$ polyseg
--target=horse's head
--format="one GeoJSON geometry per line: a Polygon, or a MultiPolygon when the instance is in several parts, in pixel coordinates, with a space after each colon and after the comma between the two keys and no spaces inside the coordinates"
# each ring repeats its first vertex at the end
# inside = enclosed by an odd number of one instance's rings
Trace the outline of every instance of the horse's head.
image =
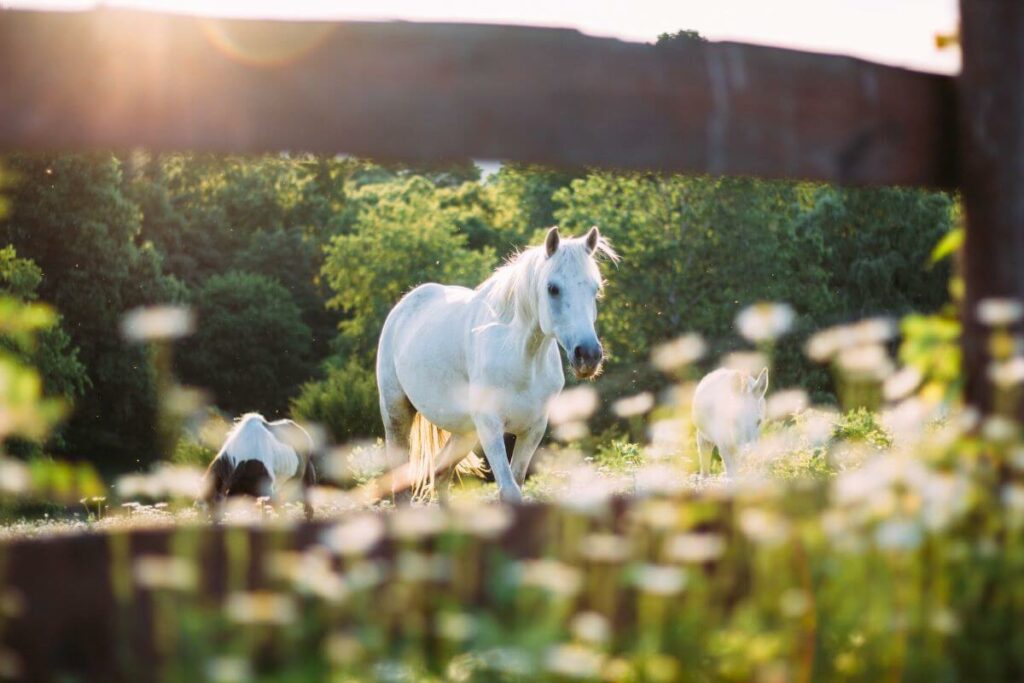
{"type": "Polygon", "coordinates": [[[747,444],[753,443],[758,439],[760,428],[766,413],[766,403],[765,396],[768,385],[768,368],[764,367],[756,378],[745,374],[740,376],[740,394],[742,398],[739,402],[742,407],[739,427],[742,443],[747,444]]]}
{"type": "Polygon", "coordinates": [[[593,378],[600,372],[603,359],[603,350],[595,330],[597,312],[596,303],[602,287],[601,275],[594,256],[599,252],[613,259],[617,258],[595,225],[584,237],[561,240],[557,226],[550,229],[545,240],[546,262],[539,284],[537,313],[541,330],[545,335],[554,337],[564,351],[577,378],[593,378]]]}

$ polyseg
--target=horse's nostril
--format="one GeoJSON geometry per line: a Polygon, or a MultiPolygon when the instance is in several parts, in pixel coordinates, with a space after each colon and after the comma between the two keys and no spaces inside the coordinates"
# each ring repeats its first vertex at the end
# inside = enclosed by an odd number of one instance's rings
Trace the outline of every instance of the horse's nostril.
{"type": "Polygon", "coordinates": [[[582,346],[576,346],[573,353],[574,359],[577,362],[583,359],[583,355],[584,355],[582,346]]]}

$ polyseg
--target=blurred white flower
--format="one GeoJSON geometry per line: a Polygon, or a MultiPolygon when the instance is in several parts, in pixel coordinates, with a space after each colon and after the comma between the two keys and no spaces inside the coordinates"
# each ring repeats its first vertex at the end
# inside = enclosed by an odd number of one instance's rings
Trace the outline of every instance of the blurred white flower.
{"type": "Polygon", "coordinates": [[[390,531],[393,536],[399,539],[409,541],[434,536],[444,531],[447,526],[447,516],[437,506],[427,505],[408,506],[400,506],[388,517],[390,524],[390,531]]]}
{"type": "Polygon", "coordinates": [[[235,592],[228,595],[225,604],[225,612],[229,619],[238,623],[248,624],[286,625],[294,621],[298,613],[297,607],[294,599],[291,595],[266,591],[254,591],[252,592],[235,592]]]}
{"type": "Polygon", "coordinates": [[[748,340],[756,343],[773,340],[785,334],[791,329],[795,316],[794,310],[788,304],[761,302],[744,308],[736,318],[736,327],[740,334],[748,340]]]}
{"type": "Polygon", "coordinates": [[[977,303],[977,317],[981,323],[990,326],[1010,326],[1021,320],[1024,310],[1024,306],[1017,300],[1006,298],[987,298],[977,303]]]}
{"type": "Polygon", "coordinates": [[[638,469],[635,475],[635,487],[638,495],[659,496],[677,496],[689,487],[684,473],[680,467],[667,464],[648,464],[638,469]]]}
{"type": "Polygon", "coordinates": [[[395,561],[395,575],[401,580],[412,583],[434,582],[443,581],[450,573],[450,565],[448,556],[442,555],[429,554],[407,550],[400,552],[395,561]]]}
{"type": "Polygon", "coordinates": [[[599,645],[608,642],[611,632],[611,626],[607,618],[599,613],[591,611],[585,611],[577,614],[571,621],[570,628],[575,638],[583,642],[599,645]]]}
{"type": "Polygon", "coordinates": [[[553,426],[578,421],[584,421],[592,415],[599,405],[598,393],[591,387],[584,384],[564,391],[552,398],[548,405],[549,419],[553,426]]]}
{"type": "Polygon", "coordinates": [[[351,664],[359,659],[364,654],[364,648],[359,639],[347,633],[341,632],[336,632],[329,635],[324,641],[324,653],[328,661],[336,665],[343,666],[351,664]]]}
{"type": "Polygon", "coordinates": [[[817,407],[804,413],[800,428],[803,435],[811,447],[823,445],[831,439],[836,425],[840,419],[840,415],[832,409],[817,407]]]}
{"type": "Polygon", "coordinates": [[[1024,357],[1017,355],[1005,361],[997,361],[990,364],[988,370],[988,375],[991,381],[996,385],[1002,388],[1008,388],[1022,384],[1024,384],[1024,357]]]}
{"type": "Polygon", "coordinates": [[[12,458],[0,457],[0,492],[10,495],[22,495],[28,493],[31,486],[31,475],[27,466],[23,463],[12,458]]]}
{"type": "Polygon", "coordinates": [[[863,320],[849,326],[852,336],[853,343],[857,345],[883,344],[895,338],[899,327],[894,319],[886,317],[878,317],[863,320]]]}
{"type": "Polygon", "coordinates": [[[194,565],[179,557],[150,555],[139,557],[134,564],[134,574],[136,582],[139,586],[151,590],[172,590],[186,592],[194,590],[197,586],[198,574],[194,565]]]}
{"type": "Polygon", "coordinates": [[[323,533],[322,540],[325,546],[337,554],[347,556],[364,555],[376,546],[384,534],[384,524],[379,516],[371,514],[363,514],[344,521],[328,529],[323,533]]]}
{"type": "Polygon", "coordinates": [[[704,532],[691,532],[678,534],[668,539],[665,548],[666,556],[672,561],[688,563],[705,563],[716,559],[722,555],[726,546],[724,538],[720,534],[704,532]]]}
{"type": "Polygon", "coordinates": [[[734,352],[727,355],[722,359],[721,366],[730,369],[745,373],[753,377],[757,377],[760,372],[768,365],[768,360],[766,356],[759,352],[734,352]]]}
{"type": "Polygon", "coordinates": [[[450,502],[450,515],[452,528],[457,531],[486,540],[495,539],[502,535],[511,526],[513,519],[513,514],[508,507],[499,503],[486,503],[474,501],[454,500],[450,502]]]}
{"type": "Polygon", "coordinates": [[[570,443],[574,441],[578,441],[589,436],[590,432],[587,423],[583,421],[573,421],[554,424],[552,431],[554,438],[565,443],[570,443]]]}
{"type": "Polygon", "coordinates": [[[875,532],[875,540],[879,547],[892,550],[913,550],[920,546],[923,539],[923,533],[920,525],[913,520],[896,518],[882,520],[875,532]]]}
{"type": "Polygon", "coordinates": [[[594,533],[585,537],[580,545],[579,550],[582,557],[592,562],[616,564],[625,562],[630,556],[632,547],[628,538],[612,533],[594,533]]]}
{"type": "Polygon", "coordinates": [[[864,381],[882,381],[893,372],[894,366],[884,346],[880,344],[870,344],[848,348],[840,351],[837,360],[840,369],[847,377],[864,381]]]}
{"type": "Polygon", "coordinates": [[[657,369],[663,372],[672,372],[696,362],[703,356],[706,350],[706,345],[702,337],[698,334],[686,334],[666,343],[654,347],[651,354],[651,363],[657,369]]]}
{"type": "Polygon", "coordinates": [[[906,397],[916,390],[923,378],[922,374],[916,367],[910,366],[906,366],[898,371],[886,378],[883,384],[883,395],[886,401],[899,401],[906,397]]]}
{"type": "Polygon", "coordinates": [[[455,642],[461,642],[469,639],[477,632],[476,618],[471,614],[465,612],[443,611],[437,614],[435,621],[438,633],[445,639],[455,642]]]}
{"type": "Polygon", "coordinates": [[[788,538],[790,531],[790,524],[777,513],[759,508],[748,508],[741,511],[739,515],[739,527],[747,537],[756,542],[771,546],[780,544],[788,538]]]}
{"type": "Polygon", "coordinates": [[[649,564],[641,564],[634,569],[633,576],[633,581],[637,588],[643,592],[661,596],[669,596],[676,595],[684,589],[687,580],[687,576],[684,570],[674,566],[649,564]]]}
{"type": "Polygon", "coordinates": [[[1018,431],[1018,427],[1017,422],[1009,418],[997,415],[986,418],[982,424],[982,434],[987,440],[998,442],[1009,442],[1016,438],[1018,431]]]}
{"type": "Polygon", "coordinates": [[[600,673],[607,655],[586,646],[577,644],[563,644],[552,647],[548,652],[546,658],[546,669],[560,677],[591,680],[596,679],[600,673]]]}
{"type": "Polygon", "coordinates": [[[167,339],[176,339],[189,335],[194,331],[195,323],[194,314],[190,308],[179,306],[154,306],[137,308],[130,311],[123,316],[121,323],[122,334],[127,340],[139,342],[167,339]]]}
{"type": "Polygon", "coordinates": [[[806,591],[798,589],[792,588],[783,592],[780,598],[780,610],[783,615],[790,617],[799,617],[806,613],[810,605],[810,599],[806,591]]]}
{"type": "Polygon", "coordinates": [[[615,401],[612,406],[613,411],[619,418],[627,418],[644,414],[653,408],[655,402],[653,394],[649,392],[642,392],[642,393],[615,401]]]}
{"type": "Polygon", "coordinates": [[[208,660],[206,667],[207,680],[213,683],[242,683],[252,680],[252,670],[248,661],[242,657],[234,656],[218,656],[208,660]]]}
{"type": "Polygon", "coordinates": [[[806,392],[801,389],[790,389],[774,392],[768,398],[766,404],[766,417],[771,420],[779,420],[802,412],[809,406],[809,400],[806,392]]]}
{"type": "Polygon", "coordinates": [[[572,597],[578,592],[582,584],[582,574],[577,568],[552,559],[523,560],[519,565],[519,580],[521,585],[539,588],[557,596],[572,597]]]}
{"type": "Polygon", "coordinates": [[[888,318],[871,318],[854,324],[837,326],[825,329],[811,336],[806,344],[805,351],[809,358],[817,362],[823,363],[830,360],[841,351],[859,346],[884,344],[895,336],[897,329],[896,322],[888,318]]]}
{"type": "Polygon", "coordinates": [[[1003,487],[1001,495],[1002,502],[1005,507],[1019,517],[1024,514],[1024,486],[1017,484],[1008,484],[1003,487]]]}

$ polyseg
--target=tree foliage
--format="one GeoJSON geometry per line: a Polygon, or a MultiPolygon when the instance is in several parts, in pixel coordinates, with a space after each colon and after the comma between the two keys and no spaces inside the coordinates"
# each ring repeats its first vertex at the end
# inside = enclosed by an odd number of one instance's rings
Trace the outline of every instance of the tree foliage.
{"type": "MultiPolygon", "coordinates": [[[[853,190],[806,183],[557,170],[510,164],[484,180],[474,165],[406,167],[342,158],[282,155],[253,158],[133,153],[120,159],[105,155],[14,157],[10,163],[20,182],[10,191],[12,212],[0,225],[0,243],[18,248],[0,259],[6,290],[52,303],[62,314],[66,341],[54,341],[47,390],[79,396],[66,450],[118,467],[153,457],[153,385],[143,349],[123,343],[118,333],[119,316],[136,305],[189,300],[199,312],[199,332],[180,349],[180,367],[188,382],[212,389],[222,410],[286,411],[325,423],[337,439],[379,433],[373,367],[377,339],[387,311],[408,291],[427,280],[475,287],[506,256],[530,243],[555,222],[576,235],[597,224],[624,257],[618,267],[605,267],[608,285],[598,324],[611,360],[598,388],[611,395],[656,388],[661,380],[647,362],[652,347],[686,331],[700,331],[710,342],[709,366],[722,354],[743,346],[732,325],[737,311],[758,300],[786,301],[799,313],[796,330],[776,347],[776,386],[797,383],[826,394],[830,389],[825,373],[805,362],[800,348],[809,331],[874,313],[932,312],[946,300],[947,264],[929,265],[929,250],[950,228],[955,208],[949,196],[913,190],[853,190]]],[[[682,46],[701,37],[685,33],[661,36],[660,47],[682,46]]]]}
{"type": "Polygon", "coordinates": [[[261,275],[234,271],[210,277],[198,292],[194,302],[198,321],[196,333],[184,343],[180,356],[181,373],[186,381],[212,390],[217,406],[236,413],[254,410],[275,414],[283,413],[293,392],[312,372],[310,355],[311,332],[301,319],[301,312],[284,286],[261,275]]]}

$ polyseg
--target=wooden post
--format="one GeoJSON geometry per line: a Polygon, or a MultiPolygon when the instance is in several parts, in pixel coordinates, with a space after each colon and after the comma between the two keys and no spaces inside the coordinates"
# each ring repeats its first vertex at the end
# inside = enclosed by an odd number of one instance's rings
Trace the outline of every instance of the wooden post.
{"type": "Polygon", "coordinates": [[[977,318],[977,302],[991,297],[1012,298],[1024,303],[1024,3],[1020,0],[960,0],[963,69],[959,84],[961,175],[960,179],[967,220],[966,240],[963,259],[966,293],[963,320],[963,359],[966,376],[966,398],[969,404],[985,411],[992,409],[993,391],[986,372],[990,361],[988,346],[989,332],[977,318]]]}

